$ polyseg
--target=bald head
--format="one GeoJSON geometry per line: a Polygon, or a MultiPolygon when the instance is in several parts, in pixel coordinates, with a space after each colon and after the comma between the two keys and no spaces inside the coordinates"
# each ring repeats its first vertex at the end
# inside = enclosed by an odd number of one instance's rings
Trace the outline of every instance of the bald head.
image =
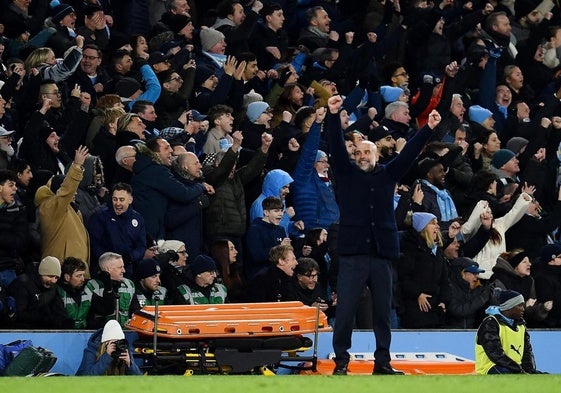
{"type": "Polygon", "coordinates": [[[373,170],[376,164],[377,160],[377,147],[373,142],[369,141],[361,141],[356,144],[355,156],[354,154],[356,165],[362,170],[366,172],[369,172],[373,170]]]}
{"type": "Polygon", "coordinates": [[[122,167],[132,172],[132,167],[136,159],[136,151],[134,147],[129,145],[125,145],[117,149],[115,156],[117,163],[122,167]]]}
{"type": "Polygon", "coordinates": [[[180,154],[177,158],[177,164],[179,168],[183,171],[185,175],[192,179],[197,179],[202,177],[202,166],[199,161],[198,157],[192,152],[186,152],[188,153],[180,154]]]}

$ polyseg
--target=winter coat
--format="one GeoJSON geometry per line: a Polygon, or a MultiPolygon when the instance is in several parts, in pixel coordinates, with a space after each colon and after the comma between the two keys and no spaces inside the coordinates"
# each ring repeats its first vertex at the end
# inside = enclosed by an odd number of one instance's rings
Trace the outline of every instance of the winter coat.
{"type": "Polygon", "coordinates": [[[326,119],[328,127],[328,134],[332,156],[332,167],[337,186],[337,194],[340,210],[340,226],[338,242],[338,251],[340,255],[367,255],[374,251],[381,257],[394,260],[399,256],[399,246],[397,228],[393,207],[395,185],[406,173],[431,134],[429,127],[422,128],[406,145],[400,154],[393,160],[386,165],[377,165],[372,172],[364,172],[350,162],[344,142],[338,114],[328,114],[326,119]]]}
{"type": "Polygon", "coordinates": [[[79,184],[83,177],[84,168],[72,163],[63,182],[55,195],[48,186],[43,186],[38,189],[35,198],[35,205],[38,209],[41,234],[41,257],[52,256],[56,257],[61,261],[70,256],[80,259],[89,265],[90,240],[80,212],[75,210],[71,204],[79,184]]]}
{"type": "Polygon", "coordinates": [[[435,328],[443,325],[445,316],[443,309],[437,305],[441,303],[448,303],[449,297],[448,267],[441,250],[437,248],[436,255],[428,248],[425,240],[411,228],[404,236],[402,244],[402,256],[397,260],[398,282],[402,297],[402,305],[401,316],[403,326],[407,328],[435,328]],[[422,293],[432,296],[428,300],[431,306],[430,312],[424,312],[419,309],[418,298],[422,293]]]}
{"type": "MultiPolygon", "coordinates": [[[[262,191],[256,200],[252,204],[250,210],[250,222],[254,222],[255,219],[263,217],[263,212],[262,203],[265,198],[272,197],[280,198],[282,188],[285,186],[289,186],[293,181],[292,177],[283,170],[276,169],[267,173],[263,182],[262,191]]],[[[294,226],[289,215],[285,211],[281,220],[280,225],[284,228],[287,233],[291,233],[295,232],[294,226]]],[[[282,203],[286,206],[284,199],[282,203]]]]}
{"type": "Polygon", "coordinates": [[[165,239],[165,215],[170,201],[188,204],[197,198],[203,191],[203,186],[199,184],[192,188],[187,188],[174,177],[170,169],[158,162],[155,156],[145,154],[137,154],[135,162],[133,166],[133,176],[131,182],[134,197],[133,206],[145,219],[146,231],[155,239],[165,239]]]}
{"type": "Polygon", "coordinates": [[[496,307],[490,307],[487,311],[490,315],[484,319],[478,329],[476,337],[476,370],[478,374],[486,374],[489,369],[485,365],[486,361],[490,360],[493,365],[509,369],[513,373],[536,373],[534,357],[529,335],[524,324],[524,320],[515,320],[513,326],[508,323],[504,316],[500,313],[496,307]],[[508,329],[514,332],[519,332],[522,337],[518,337],[519,341],[504,341],[508,338],[512,338],[513,334],[509,334],[505,329],[508,329]],[[522,353],[517,350],[509,356],[510,350],[522,347],[522,353]],[[512,358],[515,357],[520,360],[516,361],[512,358]]]}
{"type": "Polygon", "coordinates": [[[173,239],[178,240],[184,243],[190,259],[192,260],[198,255],[202,253],[203,247],[203,210],[208,204],[208,198],[201,187],[201,181],[185,179],[172,170],[174,177],[186,187],[196,193],[197,197],[187,204],[170,201],[165,217],[165,227],[166,235],[165,239],[173,239]]]}
{"type": "Polygon", "coordinates": [[[252,223],[248,229],[246,238],[247,250],[247,258],[244,266],[246,277],[251,278],[265,269],[270,265],[269,256],[269,252],[271,248],[280,244],[283,238],[287,237],[286,230],[280,225],[276,225],[265,221],[261,218],[256,218],[252,223]]]}
{"type": "Polygon", "coordinates": [[[461,274],[464,267],[452,261],[450,268],[450,298],[447,307],[446,315],[447,319],[446,328],[473,329],[479,325],[485,308],[489,303],[491,292],[491,286],[479,285],[474,289],[470,289],[469,283],[463,279],[461,274]]]}
{"type": "MultiPolygon", "coordinates": [[[[103,205],[93,213],[88,223],[88,230],[91,242],[92,268],[97,265],[97,261],[102,254],[109,251],[117,253],[123,256],[125,263],[135,263],[139,262],[143,259],[146,248],[146,230],[144,220],[141,214],[129,206],[127,211],[119,215],[116,214],[112,206],[103,205]]],[[[97,269],[91,272],[95,275],[97,269]]]]}
{"type": "MultiPolygon", "coordinates": [[[[92,376],[104,376],[113,360],[113,358],[105,352],[99,356],[98,354],[101,343],[101,339],[103,332],[103,328],[93,333],[88,340],[87,345],[84,351],[81,363],[76,373],[77,376],[87,375],[92,376]]],[[[134,360],[132,355],[135,351],[129,342],[129,349],[128,349],[131,360],[131,366],[126,368],[125,375],[142,375],[142,372],[134,360]]]]}
{"type": "Polygon", "coordinates": [[[549,328],[561,328],[561,266],[549,265],[548,263],[540,262],[536,262],[532,267],[532,274],[535,280],[536,293],[538,302],[543,303],[547,301],[553,301],[553,306],[544,321],[542,321],[543,326],[549,328]]]}
{"type": "Polygon", "coordinates": [[[9,205],[0,205],[0,271],[11,269],[15,269],[16,259],[20,257],[25,250],[27,244],[28,232],[28,228],[26,208],[16,201],[9,205]]]}
{"type": "Polygon", "coordinates": [[[289,301],[288,288],[290,284],[291,277],[287,275],[279,268],[276,266],[269,266],[269,268],[256,276],[248,283],[246,290],[247,302],[270,302],[289,301]]]}
{"type": "Polygon", "coordinates": [[[526,214],[513,226],[506,232],[506,239],[507,249],[520,248],[524,249],[530,258],[538,257],[541,253],[541,249],[548,243],[548,234],[558,228],[561,222],[561,201],[557,201],[552,211],[542,217],[536,217],[526,214]]]}
{"type": "Polygon", "coordinates": [[[339,207],[336,200],[334,188],[332,183],[323,181],[319,176],[314,166],[320,141],[321,132],[321,128],[314,124],[311,128],[301,150],[296,166],[293,172],[294,183],[292,185],[291,189],[295,212],[295,219],[303,221],[306,229],[311,229],[317,227],[328,229],[330,225],[339,220],[339,207]]]}
{"type": "Polygon", "coordinates": [[[247,226],[246,222],[247,218],[244,186],[258,176],[261,172],[268,156],[259,149],[247,165],[236,170],[232,178],[229,175],[236,161],[238,154],[229,149],[218,166],[219,167],[209,166],[202,167],[206,181],[215,188],[215,194],[210,197],[210,205],[206,210],[204,216],[204,226],[206,235],[228,235],[240,237],[245,234],[247,226]]]}
{"type": "MultiPolygon", "coordinates": [[[[525,300],[531,299],[537,299],[534,277],[526,276],[520,277],[515,271],[508,261],[499,257],[493,269],[493,275],[490,280],[492,287],[500,288],[504,290],[512,290],[522,294],[525,300]]],[[[529,325],[534,325],[542,321],[546,318],[548,313],[542,302],[537,301],[534,305],[529,307],[525,306],[524,317],[529,325]]]]}
{"type": "Polygon", "coordinates": [[[8,294],[14,297],[16,304],[16,317],[14,327],[22,329],[68,329],[73,328],[73,322],[67,315],[61,299],[58,294],[56,286],[47,288],[43,285],[35,265],[29,265],[26,273],[20,275],[12,282],[8,288],[8,294]]]}

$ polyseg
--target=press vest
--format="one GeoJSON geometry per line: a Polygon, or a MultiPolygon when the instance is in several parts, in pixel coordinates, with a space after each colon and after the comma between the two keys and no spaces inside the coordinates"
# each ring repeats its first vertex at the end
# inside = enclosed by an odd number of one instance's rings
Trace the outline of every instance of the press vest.
{"type": "MultiPolygon", "coordinates": [[[[497,323],[499,327],[499,335],[502,348],[506,355],[518,364],[522,365],[522,358],[524,351],[524,338],[526,329],[524,325],[518,325],[516,331],[513,330],[505,324],[501,324],[494,316],[491,316],[497,323]]],[[[475,352],[475,366],[477,375],[486,374],[496,364],[490,360],[484,350],[483,346],[476,343],[475,352]]]]}

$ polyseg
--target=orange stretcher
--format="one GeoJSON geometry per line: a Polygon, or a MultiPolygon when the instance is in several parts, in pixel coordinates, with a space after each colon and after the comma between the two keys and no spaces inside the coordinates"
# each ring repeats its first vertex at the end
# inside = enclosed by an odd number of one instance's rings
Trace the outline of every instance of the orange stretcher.
{"type": "MultiPolygon", "coordinates": [[[[180,305],[158,306],[158,312],[157,333],[158,337],[169,339],[198,339],[236,337],[265,337],[291,335],[299,335],[313,333],[318,329],[325,332],[330,330],[325,314],[314,307],[306,306],[299,302],[274,302],[266,303],[215,304],[211,305],[180,305]]],[[[154,335],[155,306],[145,306],[142,310],[134,314],[125,326],[141,335],[154,335]]]]}
{"type": "Polygon", "coordinates": [[[194,305],[146,306],[131,317],[126,326],[139,334],[139,339],[134,342],[134,357],[142,359],[144,369],[153,374],[231,374],[240,373],[265,374],[270,373],[269,367],[281,367],[295,370],[314,369],[317,361],[317,338],[319,331],[330,331],[326,316],[319,308],[306,306],[299,302],[275,302],[273,303],[253,303],[194,305]],[[313,356],[299,356],[299,352],[305,351],[313,347],[313,356]],[[315,333],[313,341],[304,334],[315,333]]]}

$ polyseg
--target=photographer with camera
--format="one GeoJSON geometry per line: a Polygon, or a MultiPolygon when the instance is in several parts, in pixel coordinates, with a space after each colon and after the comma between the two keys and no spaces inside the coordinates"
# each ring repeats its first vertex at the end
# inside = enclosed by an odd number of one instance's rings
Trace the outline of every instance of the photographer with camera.
{"type": "Polygon", "coordinates": [[[142,375],[141,371],[130,355],[133,351],[125,337],[120,325],[116,320],[109,320],[102,329],[98,329],[90,338],[84,351],[81,363],[76,373],[77,376],[86,375],[92,376],[111,375],[142,375]]]}

